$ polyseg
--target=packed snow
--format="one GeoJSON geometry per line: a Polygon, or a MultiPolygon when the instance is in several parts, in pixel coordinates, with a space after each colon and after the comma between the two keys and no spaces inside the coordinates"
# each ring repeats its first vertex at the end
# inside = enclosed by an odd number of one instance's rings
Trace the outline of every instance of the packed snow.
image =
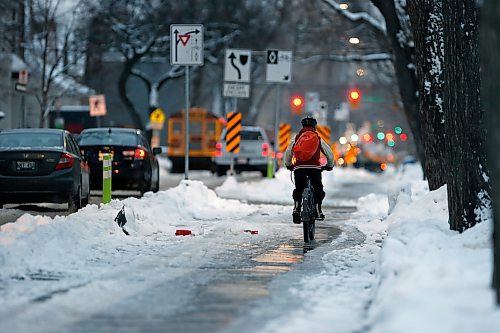
{"type": "MultiPolygon", "coordinates": [[[[403,169],[393,169],[379,176],[361,170],[339,169],[324,174],[324,185],[333,192],[344,182],[378,181],[387,187],[386,194],[368,193],[355,201],[343,198],[341,192],[329,197],[324,204],[330,206],[354,205],[358,208],[341,227],[348,231],[328,244],[307,253],[304,262],[296,265],[295,269],[275,279],[270,286],[271,294],[243,318],[232,324],[227,330],[270,332],[438,332],[442,333],[497,332],[500,325],[500,309],[494,304],[494,293],[490,287],[492,271],[492,218],[461,234],[449,230],[447,222],[447,200],[445,187],[429,192],[418,165],[410,165],[403,169]],[[262,326],[241,326],[245,321],[263,317],[262,326]],[[307,265],[319,266],[312,275],[307,265]]],[[[66,217],[25,216],[0,227],[0,297],[2,304],[0,311],[0,331],[31,329],[9,320],[13,312],[50,293],[87,285],[86,293],[76,291],[75,296],[83,305],[84,299],[103,298],[106,293],[112,293],[117,286],[108,285],[105,277],[125,269],[122,265],[143,267],[159,253],[171,253],[170,266],[188,261],[192,265],[200,265],[216,253],[224,242],[252,242],[278,235],[291,238],[295,231],[289,224],[273,223],[280,216],[288,216],[291,211],[291,192],[293,188],[288,171],[280,170],[274,179],[238,183],[234,177],[228,177],[224,183],[213,192],[198,181],[182,181],[177,187],[137,199],[114,200],[108,205],[90,205],[66,217]],[[121,207],[125,207],[128,237],[113,220],[121,207]],[[194,235],[187,237],[175,237],[175,231],[187,228],[194,235]],[[51,279],[56,281],[49,286],[32,277],[51,279]],[[259,231],[256,236],[245,231],[250,229],[259,231]]],[[[25,317],[35,320],[40,314],[28,309],[25,317]]],[[[148,287],[135,283],[130,289],[148,287]]],[[[98,311],[82,306],[81,311],[98,311]]],[[[149,281],[135,275],[136,281],[149,281]]],[[[54,311],[59,318],[67,314],[54,311]]]]}

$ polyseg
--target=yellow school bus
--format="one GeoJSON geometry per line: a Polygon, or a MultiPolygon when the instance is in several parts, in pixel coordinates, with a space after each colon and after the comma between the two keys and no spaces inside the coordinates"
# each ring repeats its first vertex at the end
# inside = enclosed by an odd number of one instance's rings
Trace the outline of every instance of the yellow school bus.
{"type": "MultiPolygon", "coordinates": [[[[213,164],[212,159],[215,155],[215,148],[220,136],[223,125],[219,118],[206,109],[193,107],[189,112],[189,169],[213,170],[213,164]]],[[[182,109],[181,112],[171,115],[168,119],[168,147],[167,154],[172,163],[171,173],[180,173],[184,172],[185,156],[185,113],[182,109]]]]}

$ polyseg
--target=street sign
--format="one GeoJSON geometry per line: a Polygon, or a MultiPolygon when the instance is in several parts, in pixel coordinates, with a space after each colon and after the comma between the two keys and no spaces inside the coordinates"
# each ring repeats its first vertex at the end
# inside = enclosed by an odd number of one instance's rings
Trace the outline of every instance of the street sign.
{"type": "Polygon", "coordinates": [[[224,87],[223,94],[224,97],[245,98],[249,98],[250,96],[250,85],[242,83],[224,83],[224,87]]]}
{"type": "Polygon", "coordinates": [[[309,113],[313,113],[318,112],[320,99],[320,96],[318,92],[306,92],[305,100],[305,104],[306,112],[309,113]]]}
{"type": "Polygon", "coordinates": [[[101,116],[105,116],[107,112],[106,111],[106,107],[105,96],[103,95],[93,95],[89,97],[90,115],[92,117],[101,116]]]}
{"type": "Polygon", "coordinates": [[[28,83],[28,71],[25,69],[23,69],[19,71],[19,74],[18,83],[23,85],[27,85],[28,83]]]}
{"type": "Polygon", "coordinates": [[[268,50],[266,62],[267,62],[266,81],[269,82],[283,83],[287,83],[291,82],[291,74],[292,56],[292,52],[290,51],[268,50]]]}
{"type": "Polygon", "coordinates": [[[250,82],[251,50],[226,49],[225,56],[224,77],[224,81],[245,82],[250,82]]]}
{"type": "Polygon", "coordinates": [[[340,108],[335,110],[334,115],[334,120],[339,121],[348,121],[350,117],[350,115],[349,108],[347,103],[341,103],[340,106],[340,108]]]}
{"type": "Polygon", "coordinates": [[[155,130],[162,130],[164,125],[165,119],[165,115],[163,111],[159,108],[157,108],[150,114],[150,118],[151,128],[155,130]]]}
{"type": "Polygon", "coordinates": [[[26,92],[27,88],[25,84],[17,83],[15,85],[15,90],[21,92],[26,92]]]}
{"type": "Polygon", "coordinates": [[[203,25],[199,24],[171,24],[170,28],[171,50],[170,65],[203,65],[203,37],[204,39],[203,30],[204,32],[203,25]]]}

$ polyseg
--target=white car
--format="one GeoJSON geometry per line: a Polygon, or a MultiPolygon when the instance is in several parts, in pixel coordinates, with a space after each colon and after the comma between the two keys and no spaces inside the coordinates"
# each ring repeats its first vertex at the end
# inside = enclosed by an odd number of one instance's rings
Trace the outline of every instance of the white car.
{"type": "MultiPolygon", "coordinates": [[[[269,155],[272,151],[270,142],[265,132],[261,127],[251,126],[242,126],[240,133],[241,140],[240,143],[240,153],[233,153],[234,167],[236,172],[245,171],[260,171],[264,177],[267,173],[267,163],[269,155]]],[[[216,145],[216,157],[214,158],[215,170],[218,176],[222,176],[226,174],[230,167],[231,153],[226,152],[226,143],[225,139],[226,135],[226,128],[224,128],[221,134],[220,140],[216,145]]]]}

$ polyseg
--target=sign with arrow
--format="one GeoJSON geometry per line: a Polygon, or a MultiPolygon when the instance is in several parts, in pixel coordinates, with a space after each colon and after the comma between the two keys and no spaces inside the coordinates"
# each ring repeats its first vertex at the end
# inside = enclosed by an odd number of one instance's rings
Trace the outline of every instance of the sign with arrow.
{"type": "Polygon", "coordinates": [[[225,57],[224,78],[225,81],[242,82],[250,82],[251,50],[226,49],[225,57]]]}
{"type": "Polygon", "coordinates": [[[204,32],[203,25],[199,24],[172,24],[170,27],[171,50],[170,65],[203,65],[203,30],[204,32]]]}
{"type": "Polygon", "coordinates": [[[267,54],[266,63],[267,61],[266,82],[287,83],[291,82],[291,75],[292,55],[292,51],[267,50],[267,54]]]}

